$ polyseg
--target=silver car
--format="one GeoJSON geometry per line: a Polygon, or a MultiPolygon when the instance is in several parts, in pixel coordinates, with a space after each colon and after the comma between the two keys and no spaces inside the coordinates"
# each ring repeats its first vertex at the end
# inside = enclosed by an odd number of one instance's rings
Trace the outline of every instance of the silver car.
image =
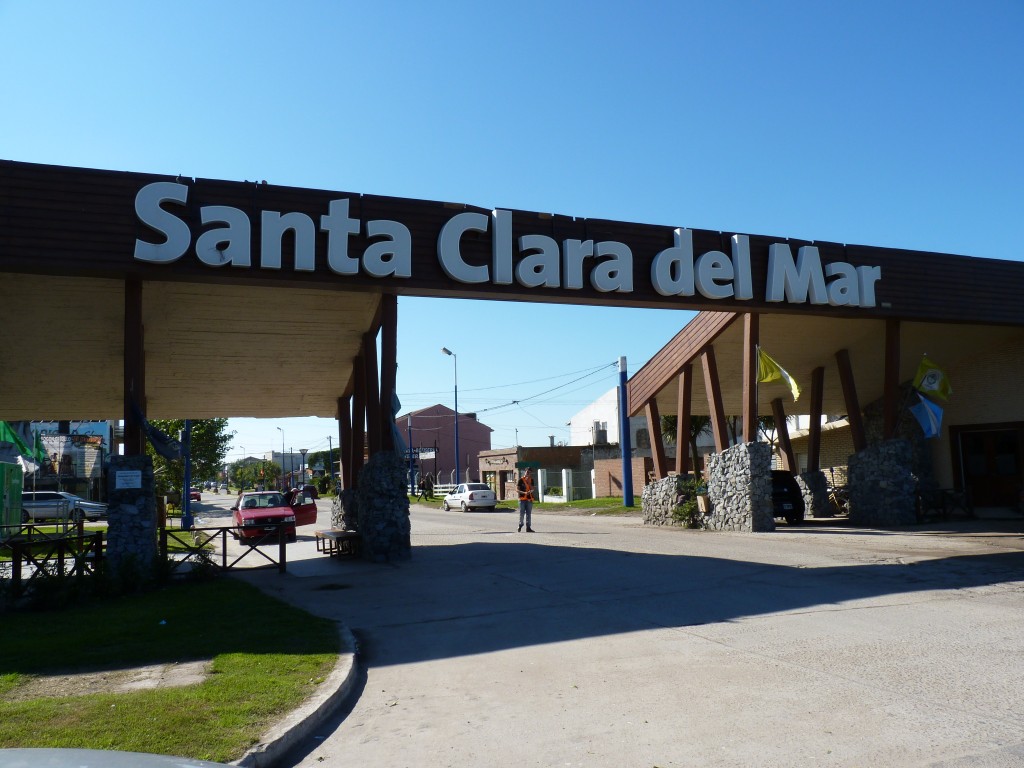
{"type": "Polygon", "coordinates": [[[107,515],[107,503],[92,502],[70,493],[55,491],[30,491],[22,493],[22,522],[26,523],[31,520],[54,519],[69,519],[76,522],[81,519],[97,520],[107,515]]]}
{"type": "Polygon", "coordinates": [[[462,483],[444,497],[442,504],[443,510],[448,511],[453,507],[458,507],[464,512],[474,509],[482,509],[488,511],[494,511],[496,504],[496,494],[489,486],[483,483],[462,483]]]}

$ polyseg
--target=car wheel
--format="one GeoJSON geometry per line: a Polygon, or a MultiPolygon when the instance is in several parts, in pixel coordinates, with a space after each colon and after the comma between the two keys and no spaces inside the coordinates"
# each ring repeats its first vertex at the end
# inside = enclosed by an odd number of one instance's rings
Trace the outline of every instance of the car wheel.
{"type": "Polygon", "coordinates": [[[24,523],[28,523],[30,520],[29,514],[26,509],[25,511],[23,508],[21,516],[21,521],[24,525],[24,523]]]}
{"type": "Polygon", "coordinates": [[[464,513],[470,512],[467,504],[464,500],[461,504],[461,511],[464,513]]]}
{"type": "Polygon", "coordinates": [[[447,501],[446,500],[442,502],[442,507],[444,511],[450,511],[450,507],[447,501]]]}
{"type": "Polygon", "coordinates": [[[297,541],[297,534],[293,533],[288,535],[288,542],[293,543],[297,541]]]}
{"type": "Polygon", "coordinates": [[[71,511],[70,519],[73,523],[77,524],[82,521],[83,515],[82,510],[78,508],[71,511]]]}

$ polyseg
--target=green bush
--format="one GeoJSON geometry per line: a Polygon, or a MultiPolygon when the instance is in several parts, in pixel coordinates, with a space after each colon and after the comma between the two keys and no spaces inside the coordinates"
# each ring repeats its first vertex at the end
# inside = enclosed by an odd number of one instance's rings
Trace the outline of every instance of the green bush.
{"type": "Polygon", "coordinates": [[[697,496],[707,492],[706,485],[698,478],[686,476],[680,476],[677,480],[677,491],[676,504],[672,514],[673,520],[688,528],[703,528],[703,514],[698,510],[697,496]]]}

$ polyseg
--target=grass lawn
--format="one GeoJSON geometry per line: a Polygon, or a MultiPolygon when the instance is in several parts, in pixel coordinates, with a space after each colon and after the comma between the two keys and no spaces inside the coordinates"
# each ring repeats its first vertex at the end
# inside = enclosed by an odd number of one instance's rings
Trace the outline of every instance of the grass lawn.
{"type": "Polygon", "coordinates": [[[139,595],[93,601],[64,611],[7,613],[2,616],[3,640],[0,644],[0,747],[74,747],[149,752],[225,762],[239,758],[277,720],[314,692],[335,664],[340,646],[334,623],[305,613],[228,576],[214,580],[173,585],[139,595]],[[137,666],[210,659],[211,671],[203,683],[183,687],[74,696],[46,695],[23,701],[10,700],[34,677],[79,672],[113,671],[137,666]]]}

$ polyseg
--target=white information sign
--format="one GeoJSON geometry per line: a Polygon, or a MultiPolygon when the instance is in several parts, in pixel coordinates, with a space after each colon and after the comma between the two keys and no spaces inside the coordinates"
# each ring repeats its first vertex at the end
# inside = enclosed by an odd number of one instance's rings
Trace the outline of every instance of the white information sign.
{"type": "Polygon", "coordinates": [[[115,474],[115,489],[141,489],[142,477],[142,473],[140,469],[133,471],[117,471],[115,474]]]}

